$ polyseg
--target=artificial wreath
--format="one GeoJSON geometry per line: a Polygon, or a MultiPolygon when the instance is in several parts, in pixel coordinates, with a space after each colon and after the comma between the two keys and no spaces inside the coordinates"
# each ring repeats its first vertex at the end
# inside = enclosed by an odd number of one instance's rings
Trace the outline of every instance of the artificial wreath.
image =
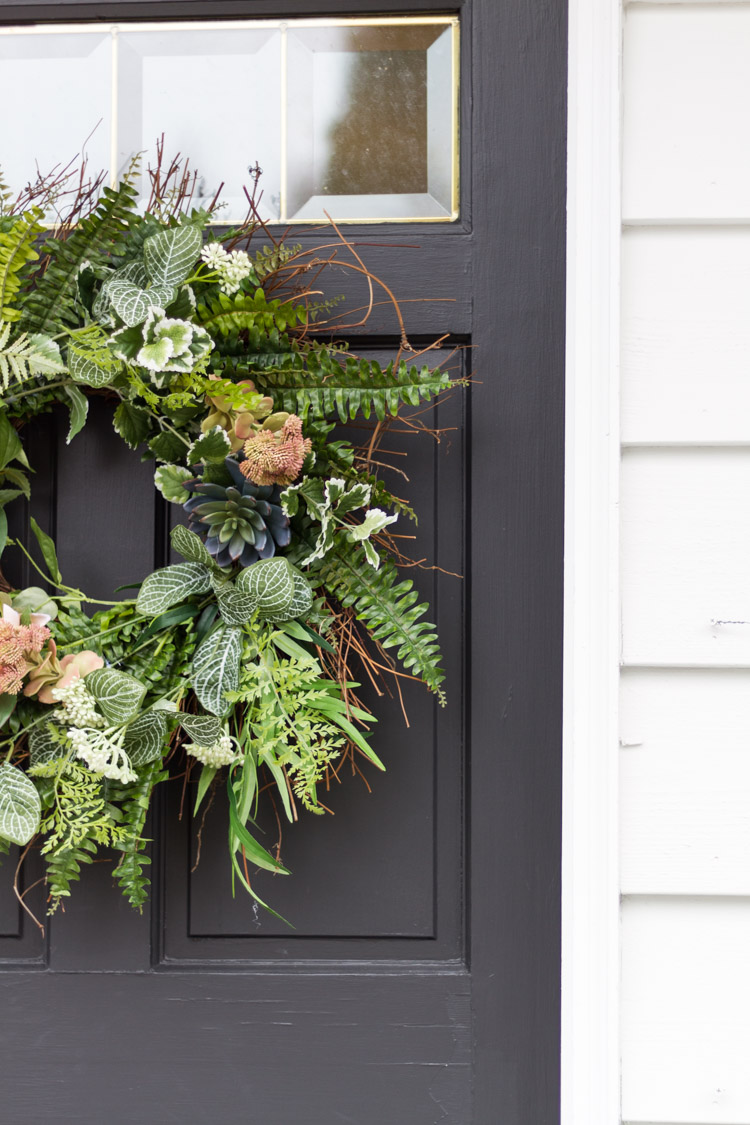
{"type": "Polygon", "coordinates": [[[350,267],[374,281],[345,238],[328,254],[273,240],[258,220],[253,195],[247,221],[219,237],[207,227],[221,215],[216,201],[204,208],[193,205],[194,178],[179,161],[149,170],[152,192],[147,208],[138,208],[133,168],[114,189],[79,175],[71,192],[69,173],[40,178],[16,197],[0,186],[0,546],[24,552],[40,572],[39,585],[0,593],[0,739],[0,847],[39,845],[44,860],[50,913],[69,894],[81,868],[105,848],[114,852],[114,877],[133,906],[141,907],[148,892],[145,822],[153,792],[176,760],[193,776],[196,812],[213,786],[224,783],[229,809],[229,854],[234,875],[253,895],[251,868],[287,872],[251,831],[264,774],[290,821],[299,807],[321,814],[318,789],[333,764],[346,755],[361,755],[382,769],[368,732],[375,719],[358,698],[348,655],[356,650],[371,678],[391,672],[418,677],[444,703],[438,642],[412,582],[398,573],[404,558],[390,528],[397,518],[416,518],[405,500],[392,494],[374,470],[374,454],[387,423],[403,407],[434,399],[456,384],[442,367],[409,365],[400,355],[385,367],[352,353],[333,331],[342,321],[334,302],[317,300],[319,272],[349,249],[350,267]],[[172,547],[185,560],[150,573],[132,597],[92,611],[96,603],[63,582],[53,540],[32,520],[43,566],[19,539],[9,539],[4,506],[30,494],[30,465],[22,443],[24,423],[62,402],[70,409],[70,442],[86,423],[89,396],[104,395],[114,402],[113,428],[124,442],[155,461],[154,485],[180,518],[171,534],[172,547]],[[369,420],[365,443],[360,447],[336,433],[336,424],[357,418],[369,420]],[[44,222],[54,207],[59,219],[51,230],[44,222]]]}

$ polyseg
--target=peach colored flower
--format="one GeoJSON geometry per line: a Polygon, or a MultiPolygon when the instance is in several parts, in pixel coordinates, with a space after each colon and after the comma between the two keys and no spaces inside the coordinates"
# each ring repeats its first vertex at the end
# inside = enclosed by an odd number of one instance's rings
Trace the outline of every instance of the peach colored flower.
{"type": "Polygon", "coordinates": [[[284,486],[291,484],[300,474],[305,458],[311,447],[311,439],[303,438],[301,418],[290,414],[279,431],[262,430],[248,438],[244,443],[245,460],[239,463],[240,472],[259,486],[277,485],[284,486]]]}
{"type": "Polygon", "coordinates": [[[58,702],[51,693],[53,688],[64,688],[70,685],[77,678],[84,677],[94,670],[104,666],[104,660],[95,653],[89,650],[85,650],[76,654],[71,654],[63,657],[59,664],[59,674],[57,678],[44,684],[38,692],[38,698],[41,703],[53,704],[58,702]]]}

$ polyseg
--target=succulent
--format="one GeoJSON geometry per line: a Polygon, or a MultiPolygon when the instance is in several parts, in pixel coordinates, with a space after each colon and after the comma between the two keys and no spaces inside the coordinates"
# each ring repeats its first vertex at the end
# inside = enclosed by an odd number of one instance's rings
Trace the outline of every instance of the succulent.
{"type": "Polygon", "coordinates": [[[238,563],[245,567],[261,559],[272,558],[278,548],[287,546],[291,540],[290,522],[280,505],[281,489],[277,486],[258,486],[244,477],[237,461],[230,457],[224,463],[233,483],[227,486],[197,479],[184,482],[184,488],[193,494],[183,506],[189,515],[188,527],[203,539],[208,550],[220,566],[225,567],[238,563]]]}

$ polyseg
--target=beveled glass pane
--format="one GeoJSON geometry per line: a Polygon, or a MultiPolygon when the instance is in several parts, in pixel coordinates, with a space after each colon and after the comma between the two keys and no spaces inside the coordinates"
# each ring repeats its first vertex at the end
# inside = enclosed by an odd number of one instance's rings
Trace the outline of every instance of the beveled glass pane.
{"type": "Polygon", "coordinates": [[[456,134],[453,24],[394,24],[288,28],[287,110],[288,126],[286,219],[323,219],[325,211],[336,219],[455,218],[456,134]]]}
{"type": "Polygon", "coordinates": [[[15,193],[35,178],[37,169],[45,175],[56,167],[60,170],[72,162],[74,167],[83,150],[88,155],[90,171],[95,175],[102,169],[109,169],[111,154],[111,79],[112,57],[111,38],[107,30],[103,33],[64,31],[60,33],[0,33],[0,100],[5,108],[0,127],[0,166],[5,180],[15,193]]]}
{"type": "MultiPolygon", "coordinates": [[[[265,220],[278,220],[280,212],[281,36],[277,29],[190,27],[127,30],[126,24],[120,30],[118,90],[119,117],[118,156],[121,171],[134,153],[144,151],[144,165],[156,160],[156,140],[164,133],[166,156],[181,153],[199,173],[198,189],[194,201],[210,203],[223,180],[224,184],[220,198],[224,205],[215,217],[222,222],[240,221],[249,210],[243,188],[253,189],[251,170],[257,163],[263,171],[261,213],[265,220]]],[[[142,190],[147,197],[148,185],[143,177],[142,190]]]]}

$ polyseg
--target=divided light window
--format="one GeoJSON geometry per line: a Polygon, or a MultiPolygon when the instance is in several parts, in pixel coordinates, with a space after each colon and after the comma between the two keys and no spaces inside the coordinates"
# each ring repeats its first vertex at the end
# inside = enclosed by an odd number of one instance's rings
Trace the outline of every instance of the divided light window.
{"type": "Polygon", "coordinates": [[[261,213],[265,221],[287,223],[324,219],[324,212],[341,221],[452,221],[458,215],[458,19],[448,16],[419,16],[403,18],[322,19],[271,21],[90,24],[0,28],[0,99],[14,110],[3,119],[0,158],[3,177],[16,191],[32,177],[37,162],[43,172],[86,151],[91,169],[107,168],[113,181],[137,152],[154,161],[156,138],[164,132],[166,154],[183,153],[200,172],[199,194],[210,202],[223,179],[221,223],[237,221],[247,213],[243,190],[256,163],[263,171],[261,213]]]}

